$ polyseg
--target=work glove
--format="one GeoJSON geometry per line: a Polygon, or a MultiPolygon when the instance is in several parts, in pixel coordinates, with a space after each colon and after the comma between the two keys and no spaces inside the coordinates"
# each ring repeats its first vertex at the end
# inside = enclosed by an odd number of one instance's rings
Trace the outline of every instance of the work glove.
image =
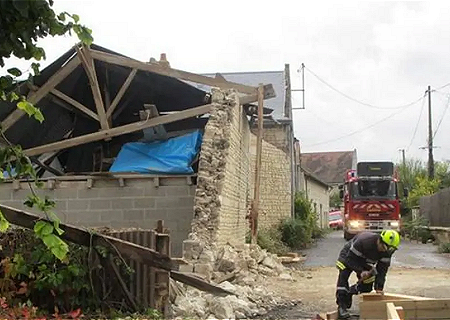
{"type": "Polygon", "coordinates": [[[372,276],[372,272],[370,271],[362,271],[360,277],[361,277],[361,281],[363,281],[371,277],[372,276]]]}

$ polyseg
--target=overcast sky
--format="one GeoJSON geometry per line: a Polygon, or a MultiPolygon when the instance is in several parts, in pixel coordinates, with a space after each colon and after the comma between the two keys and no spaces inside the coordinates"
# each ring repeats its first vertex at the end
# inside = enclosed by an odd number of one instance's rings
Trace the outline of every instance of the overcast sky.
{"type": "MultiPolygon", "coordinates": [[[[97,0],[73,1],[55,0],[54,10],[79,14],[82,22],[93,30],[94,43],[143,61],[165,52],[172,67],[197,73],[283,70],[285,62],[290,64],[293,88],[301,88],[301,74],[297,72],[303,62],[306,67],[306,110],[294,110],[295,136],[300,140],[303,152],[357,150],[359,160],[401,160],[399,148],[407,149],[407,156],[427,160],[427,151],[419,148],[427,145],[427,101],[420,100],[429,84],[434,90],[450,83],[450,4],[431,2],[356,2],[242,1],[115,1],[97,0]],[[329,87],[325,82],[350,97],[378,108],[374,108],[352,101],[329,87]],[[406,108],[389,109],[409,104],[418,101],[406,108]],[[419,115],[423,105],[423,111],[419,122],[419,115]],[[413,135],[417,124],[417,130],[414,140],[413,135]]],[[[435,137],[435,160],[450,159],[450,111],[445,113],[450,85],[432,93],[433,131],[441,123],[435,137]]],[[[47,60],[43,65],[50,63],[74,44],[76,39],[68,37],[41,41],[47,53],[47,60]]],[[[293,94],[294,107],[301,107],[302,94],[297,92],[293,94]]]]}

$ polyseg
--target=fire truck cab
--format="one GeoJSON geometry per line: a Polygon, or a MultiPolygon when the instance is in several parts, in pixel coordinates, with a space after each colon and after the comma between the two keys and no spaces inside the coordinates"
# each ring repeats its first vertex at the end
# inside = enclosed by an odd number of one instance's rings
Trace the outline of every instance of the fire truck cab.
{"type": "MultiPolygon", "coordinates": [[[[344,203],[344,238],[349,241],[353,236],[362,231],[380,232],[385,229],[389,229],[400,230],[400,202],[398,188],[398,180],[394,171],[394,164],[391,162],[359,162],[357,165],[357,170],[348,170],[344,180],[344,184],[340,186],[340,195],[344,203]]],[[[404,190],[406,197],[408,192],[404,190]]]]}

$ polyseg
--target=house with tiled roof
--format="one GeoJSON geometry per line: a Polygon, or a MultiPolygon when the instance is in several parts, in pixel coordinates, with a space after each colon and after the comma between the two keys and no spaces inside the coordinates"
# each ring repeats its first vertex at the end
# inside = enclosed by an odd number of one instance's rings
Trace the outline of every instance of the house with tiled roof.
{"type": "Polygon", "coordinates": [[[356,169],[357,159],[357,153],[355,148],[354,150],[350,151],[327,152],[305,153],[301,153],[301,166],[317,176],[322,180],[330,185],[335,186],[343,182],[346,171],[350,169],[356,169]]]}

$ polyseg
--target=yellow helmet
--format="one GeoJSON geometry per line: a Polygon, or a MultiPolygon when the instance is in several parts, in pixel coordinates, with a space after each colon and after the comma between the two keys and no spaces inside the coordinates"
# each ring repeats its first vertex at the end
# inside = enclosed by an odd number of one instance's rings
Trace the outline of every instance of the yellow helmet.
{"type": "Polygon", "coordinates": [[[381,233],[381,240],[387,245],[396,249],[398,249],[398,248],[400,244],[400,236],[398,232],[394,230],[383,230],[381,233]]]}

